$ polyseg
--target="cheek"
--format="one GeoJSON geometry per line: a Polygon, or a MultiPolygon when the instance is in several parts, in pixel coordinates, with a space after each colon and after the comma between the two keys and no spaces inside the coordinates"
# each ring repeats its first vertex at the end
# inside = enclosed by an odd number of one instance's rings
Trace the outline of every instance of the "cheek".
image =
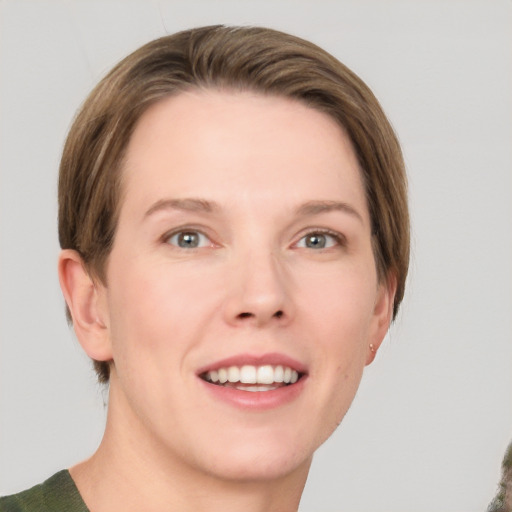
{"type": "Polygon", "coordinates": [[[302,328],[311,337],[310,350],[316,364],[312,365],[311,380],[316,382],[318,387],[316,392],[319,403],[323,404],[323,410],[319,417],[321,421],[317,426],[322,442],[329,436],[341,421],[349,408],[359,385],[365,365],[376,292],[376,277],[372,277],[371,266],[358,272],[333,273],[321,281],[322,285],[313,286],[313,282],[309,283],[308,290],[309,299],[301,304],[303,320],[302,328]]]}
{"type": "Polygon", "coordinates": [[[151,429],[156,425],[171,425],[176,428],[175,420],[165,415],[168,408],[183,408],[187,398],[187,387],[182,385],[191,376],[188,364],[188,356],[200,342],[209,323],[208,319],[212,309],[203,297],[210,297],[206,288],[208,280],[186,278],[190,273],[180,271],[161,264],[147,265],[132,265],[128,268],[117,267],[109,283],[110,331],[116,380],[116,390],[125,398],[136,415],[151,429]],[[178,395],[172,392],[178,388],[183,391],[178,395]]]}
{"type": "Polygon", "coordinates": [[[111,322],[111,335],[114,353],[114,360],[124,354],[134,359],[153,359],[158,362],[163,352],[177,352],[190,347],[209,323],[209,319],[215,310],[215,291],[223,288],[210,276],[202,275],[196,271],[173,267],[167,264],[156,263],[143,265],[132,264],[129,269],[121,266],[113,273],[109,290],[109,306],[111,322]]]}
{"type": "Polygon", "coordinates": [[[307,323],[315,325],[318,331],[323,334],[320,344],[330,351],[343,351],[360,345],[366,338],[373,314],[377,290],[377,280],[375,272],[371,265],[334,268],[322,275],[302,275],[297,295],[301,310],[306,313],[308,318],[307,323]]]}

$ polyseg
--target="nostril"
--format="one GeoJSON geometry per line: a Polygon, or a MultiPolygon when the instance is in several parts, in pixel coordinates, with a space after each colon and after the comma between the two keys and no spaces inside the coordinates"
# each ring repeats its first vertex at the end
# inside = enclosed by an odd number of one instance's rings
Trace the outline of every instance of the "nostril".
{"type": "MultiPolygon", "coordinates": [[[[243,319],[251,318],[257,316],[252,313],[248,312],[243,312],[238,315],[238,318],[243,319]]],[[[279,310],[275,312],[273,316],[274,317],[278,319],[282,318],[284,315],[283,311],[281,310],[279,310]]]]}

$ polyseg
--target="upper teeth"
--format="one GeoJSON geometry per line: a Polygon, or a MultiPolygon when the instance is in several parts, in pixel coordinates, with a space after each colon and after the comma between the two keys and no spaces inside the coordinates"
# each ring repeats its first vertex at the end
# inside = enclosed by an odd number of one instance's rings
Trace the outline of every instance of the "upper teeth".
{"type": "Polygon", "coordinates": [[[207,372],[204,377],[211,382],[223,384],[227,382],[233,383],[240,382],[244,384],[268,384],[279,383],[292,384],[297,382],[299,375],[297,371],[289,367],[279,365],[275,366],[269,365],[259,366],[245,365],[241,367],[233,366],[207,372]]]}

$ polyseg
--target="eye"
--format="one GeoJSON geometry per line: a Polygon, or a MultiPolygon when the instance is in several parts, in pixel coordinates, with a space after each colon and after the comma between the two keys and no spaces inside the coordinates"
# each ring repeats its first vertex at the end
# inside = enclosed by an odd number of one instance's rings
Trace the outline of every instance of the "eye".
{"type": "Polygon", "coordinates": [[[183,231],[177,232],[166,238],[166,242],[171,245],[184,249],[192,249],[210,246],[212,245],[212,243],[207,236],[198,231],[190,230],[183,231]]]}
{"type": "Polygon", "coordinates": [[[339,234],[321,231],[315,231],[307,234],[300,239],[296,245],[296,247],[302,248],[315,249],[326,249],[334,247],[342,244],[342,238],[339,234]]]}

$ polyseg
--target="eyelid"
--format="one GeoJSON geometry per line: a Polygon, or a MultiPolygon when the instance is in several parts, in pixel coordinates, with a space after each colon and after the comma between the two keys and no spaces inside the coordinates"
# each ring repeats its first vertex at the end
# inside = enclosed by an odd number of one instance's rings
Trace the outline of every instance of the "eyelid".
{"type": "MultiPolygon", "coordinates": [[[[332,230],[327,228],[311,228],[300,234],[301,235],[293,245],[293,246],[297,246],[298,243],[306,237],[312,235],[318,234],[319,235],[329,236],[333,238],[336,242],[336,246],[341,247],[345,247],[347,244],[347,240],[345,235],[337,231],[332,230]]],[[[331,247],[327,247],[323,250],[333,248],[331,247]]],[[[312,249],[315,250],[320,250],[318,249],[312,249]]]]}
{"type": "MultiPolygon", "coordinates": [[[[212,239],[213,238],[204,231],[206,230],[196,226],[184,225],[185,226],[180,226],[166,232],[159,238],[161,242],[172,246],[178,249],[184,249],[176,245],[168,243],[172,237],[180,234],[189,232],[198,234],[205,237],[209,242],[208,246],[211,247],[217,245],[212,239]]],[[[198,247],[196,248],[191,248],[185,250],[189,251],[195,249],[199,249],[204,247],[198,247]]]]}

